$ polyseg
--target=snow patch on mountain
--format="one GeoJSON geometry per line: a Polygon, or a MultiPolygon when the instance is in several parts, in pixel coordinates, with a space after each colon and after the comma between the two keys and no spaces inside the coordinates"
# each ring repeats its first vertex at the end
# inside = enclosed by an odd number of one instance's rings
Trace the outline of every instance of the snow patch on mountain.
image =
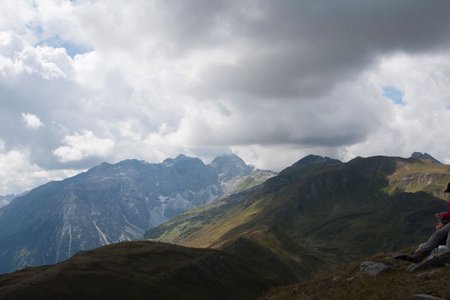
{"type": "Polygon", "coordinates": [[[106,245],[110,243],[108,238],[97,225],[95,221],[91,219],[91,220],[95,227],[98,233],[100,240],[101,245],[106,245]]]}

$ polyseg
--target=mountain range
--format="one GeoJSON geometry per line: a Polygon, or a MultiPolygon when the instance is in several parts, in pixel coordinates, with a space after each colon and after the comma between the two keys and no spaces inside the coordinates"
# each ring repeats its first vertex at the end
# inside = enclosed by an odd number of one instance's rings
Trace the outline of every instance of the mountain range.
{"type": "MultiPolygon", "coordinates": [[[[448,209],[443,190],[450,178],[450,167],[424,155],[407,158],[379,156],[364,158],[358,157],[348,162],[312,155],[305,157],[263,183],[173,216],[170,220],[148,230],[145,234],[146,241],[134,241],[105,246],[95,250],[79,252],[69,260],[52,266],[26,268],[17,272],[0,276],[0,291],[6,298],[16,297],[46,299],[50,297],[74,299],[124,297],[137,299],[156,298],[176,299],[185,298],[251,299],[261,296],[272,287],[294,283],[302,279],[303,283],[274,290],[265,295],[270,299],[283,299],[300,295],[299,290],[309,283],[321,285],[304,292],[309,297],[316,295],[339,295],[340,290],[326,290],[334,280],[347,296],[353,294],[349,279],[356,273],[354,264],[344,270],[343,265],[377,253],[413,247],[425,240],[434,229],[434,213],[448,209]],[[328,274],[337,276],[315,280],[312,274],[328,274]]],[[[225,173],[228,168],[211,165],[224,194],[226,183],[240,180],[229,179],[225,173]]],[[[396,272],[392,278],[401,285],[408,277],[402,272],[396,272]]],[[[21,202],[19,197],[0,211],[4,212],[21,202]]],[[[163,162],[170,168],[176,165],[178,158],[163,162]]],[[[93,193],[101,187],[100,181],[94,181],[94,187],[88,192],[93,193]]],[[[362,279],[354,282],[369,285],[377,281],[362,279]]],[[[118,184],[110,184],[108,189],[98,191],[97,197],[118,184]]],[[[417,284],[416,275],[405,290],[417,284]]],[[[380,286],[389,285],[389,280],[380,280],[380,286]]],[[[188,171],[200,178],[205,178],[198,172],[188,171]]],[[[364,295],[365,288],[360,288],[357,295],[364,295]]],[[[446,282],[434,282],[434,288],[446,282]]],[[[199,182],[196,191],[203,189],[199,182]]],[[[106,215],[112,220],[116,215],[106,215]]],[[[97,231],[97,239],[102,235],[97,231]]]]}
{"type": "MultiPolygon", "coordinates": [[[[346,163],[329,158],[311,155],[304,158],[258,187],[217,201],[211,204],[182,214],[165,223],[146,232],[145,237],[152,240],[179,244],[184,246],[219,249],[235,253],[258,252],[272,253],[292,275],[302,278],[324,267],[350,261],[379,252],[396,250],[423,242],[434,229],[434,213],[446,210],[447,206],[444,200],[443,188],[450,178],[450,166],[441,164],[427,158],[372,157],[366,158],[356,158],[346,163]],[[245,249],[248,245],[254,250],[245,249]]],[[[257,258],[249,256],[249,260],[257,258]]]]}
{"type": "Polygon", "coordinates": [[[64,180],[51,182],[36,188],[21,196],[16,197],[12,203],[0,209],[0,273],[13,271],[24,266],[50,264],[65,260],[81,250],[91,249],[112,243],[142,238],[145,230],[154,227],[187,210],[210,202],[224,195],[259,184],[276,173],[268,171],[256,170],[234,154],[219,156],[208,165],[197,158],[180,155],[174,159],[167,159],[157,165],[137,160],[126,160],[115,164],[103,163],[85,172],[64,180]]]}

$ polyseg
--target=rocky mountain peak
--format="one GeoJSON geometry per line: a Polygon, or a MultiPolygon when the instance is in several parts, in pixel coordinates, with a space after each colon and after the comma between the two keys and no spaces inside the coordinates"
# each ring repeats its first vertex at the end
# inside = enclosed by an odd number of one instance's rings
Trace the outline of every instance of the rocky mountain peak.
{"type": "Polygon", "coordinates": [[[173,161],[175,165],[179,165],[200,166],[205,166],[205,165],[201,159],[187,156],[183,154],[181,154],[177,156],[173,161]]]}
{"type": "Polygon", "coordinates": [[[198,158],[196,158],[190,157],[184,154],[180,154],[175,158],[168,158],[163,161],[163,165],[167,166],[180,165],[203,165],[204,167],[204,163],[198,158]]]}
{"type": "Polygon", "coordinates": [[[136,178],[140,177],[142,172],[144,172],[148,167],[148,163],[142,160],[132,159],[127,159],[114,164],[104,162],[90,169],[84,173],[77,174],[78,179],[82,181],[88,178],[95,178],[99,179],[104,178],[115,178],[120,177],[127,176],[131,178],[136,178]]]}
{"type": "Polygon", "coordinates": [[[427,153],[415,152],[411,155],[410,159],[431,160],[429,161],[433,161],[431,162],[438,164],[442,164],[442,163],[433,157],[429,154],[427,153]]]}
{"type": "Polygon", "coordinates": [[[235,177],[240,176],[244,176],[249,174],[253,171],[254,167],[246,164],[244,160],[238,156],[234,154],[226,154],[217,157],[211,162],[210,166],[215,169],[218,174],[221,181],[227,181],[235,177]]]}

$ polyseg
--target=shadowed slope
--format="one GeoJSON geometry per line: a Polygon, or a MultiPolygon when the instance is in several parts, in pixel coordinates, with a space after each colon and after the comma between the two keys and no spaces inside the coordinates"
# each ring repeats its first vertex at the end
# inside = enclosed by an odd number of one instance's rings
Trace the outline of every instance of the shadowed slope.
{"type": "Polygon", "coordinates": [[[243,259],[233,254],[211,249],[193,249],[167,244],[144,241],[136,241],[116,244],[103,247],[90,251],[80,252],[71,259],[52,266],[34,267],[13,273],[0,276],[0,299],[189,299],[247,299],[256,297],[265,291],[269,286],[289,282],[286,280],[274,279],[266,273],[256,272],[254,268],[243,259]]]}
{"type": "Polygon", "coordinates": [[[275,288],[259,299],[261,300],[308,299],[315,300],[330,299],[337,300],[360,299],[371,299],[375,300],[382,299],[395,299],[399,300],[410,299],[450,299],[450,286],[448,283],[450,279],[450,269],[446,267],[439,267],[413,273],[406,271],[412,263],[393,259],[390,254],[382,253],[362,260],[353,262],[345,266],[341,266],[317,273],[309,278],[292,285],[275,288]],[[376,275],[370,275],[361,271],[361,266],[364,261],[380,263],[385,265],[388,268],[376,275]]]}

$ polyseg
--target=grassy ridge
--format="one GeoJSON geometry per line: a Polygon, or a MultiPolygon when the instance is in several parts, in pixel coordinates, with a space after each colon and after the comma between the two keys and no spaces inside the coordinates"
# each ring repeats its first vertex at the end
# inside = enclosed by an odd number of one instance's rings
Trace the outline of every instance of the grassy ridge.
{"type": "MultiPolygon", "coordinates": [[[[283,277],[273,275],[268,271],[278,267],[275,261],[265,265],[266,272],[261,267],[257,270],[247,260],[232,253],[209,249],[196,249],[146,241],[137,241],[114,244],[90,251],[80,252],[69,260],[50,266],[28,268],[17,272],[0,276],[0,299],[249,299],[257,297],[266,291],[268,287],[292,281],[288,273],[283,277]]],[[[265,261],[269,261],[271,257],[259,255],[265,261]]]]}

